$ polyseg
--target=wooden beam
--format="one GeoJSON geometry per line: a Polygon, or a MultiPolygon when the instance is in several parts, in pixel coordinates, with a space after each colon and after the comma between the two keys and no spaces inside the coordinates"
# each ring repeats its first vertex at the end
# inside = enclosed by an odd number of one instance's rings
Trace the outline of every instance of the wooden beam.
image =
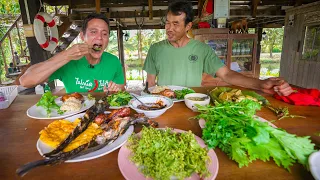
{"type": "Polygon", "coordinates": [[[100,14],[101,10],[101,4],[100,0],[95,0],[96,9],[96,13],[100,14]]]}
{"type": "MultiPolygon", "coordinates": [[[[160,25],[145,25],[140,28],[144,30],[147,29],[164,29],[164,27],[160,25]]],[[[135,30],[139,29],[139,26],[135,25],[127,25],[126,27],[122,27],[122,30],[135,30]]],[[[110,29],[113,30],[117,30],[117,27],[115,26],[111,26],[110,29]]]]}
{"type": "Polygon", "coordinates": [[[153,0],[148,0],[149,10],[149,20],[152,20],[153,18],[153,0]]]}
{"type": "Polygon", "coordinates": [[[257,8],[260,1],[261,0],[252,0],[251,9],[252,10],[252,14],[251,14],[254,19],[257,15],[257,8]]]}

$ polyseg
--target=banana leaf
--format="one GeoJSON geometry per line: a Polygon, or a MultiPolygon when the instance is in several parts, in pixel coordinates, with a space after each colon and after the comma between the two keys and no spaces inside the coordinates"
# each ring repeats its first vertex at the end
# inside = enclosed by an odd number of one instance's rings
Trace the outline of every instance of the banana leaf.
{"type": "Polygon", "coordinates": [[[232,90],[232,88],[226,87],[216,87],[216,88],[210,91],[210,93],[209,93],[211,98],[213,102],[216,101],[220,103],[224,101],[220,99],[219,100],[219,95],[223,92],[228,92],[232,90]]]}
{"type": "MultiPolygon", "coordinates": [[[[223,92],[228,92],[232,90],[234,88],[224,87],[217,87],[211,91],[210,92],[210,96],[213,101],[216,101],[220,103],[224,100],[219,99],[219,95],[223,92]]],[[[270,104],[268,100],[262,96],[253,91],[243,90],[241,91],[243,95],[247,95],[257,99],[258,101],[262,103],[263,106],[269,105],[270,104]]]]}

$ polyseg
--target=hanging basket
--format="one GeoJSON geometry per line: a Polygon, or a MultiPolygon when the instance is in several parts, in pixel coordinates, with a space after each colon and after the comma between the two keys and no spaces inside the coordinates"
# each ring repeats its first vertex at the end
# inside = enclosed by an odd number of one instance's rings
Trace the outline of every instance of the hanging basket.
{"type": "Polygon", "coordinates": [[[55,22],[52,17],[48,14],[44,12],[40,12],[35,16],[34,23],[34,33],[37,41],[41,47],[45,50],[52,52],[56,47],[58,43],[58,30],[55,22]],[[51,36],[49,38],[49,39],[50,40],[46,39],[44,32],[44,25],[45,21],[50,28],[50,32],[51,36]]]}

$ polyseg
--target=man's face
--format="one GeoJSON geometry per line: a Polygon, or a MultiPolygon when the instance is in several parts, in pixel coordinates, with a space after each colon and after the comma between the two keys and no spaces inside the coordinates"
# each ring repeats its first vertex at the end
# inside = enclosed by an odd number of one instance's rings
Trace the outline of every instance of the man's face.
{"type": "Polygon", "coordinates": [[[109,41],[109,31],[107,23],[104,20],[100,19],[93,19],[88,22],[87,27],[85,34],[84,35],[82,31],[80,35],[82,40],[91,47],[95,47],[95,49],[99,49],[100,50],[96,50],[90,49],[90,55],[94,58],[100,58],[104,50],[107,46],[109,41]]]}
{"type": "Polygon", "coordinates": [[[165,26],[167,37],[170,42],[175,42],[179,40],[184,36],[186,35],[187,31],[191,29],[192,24],[191,22],[187,24],[187,27],[185,24],[186,13],[182,13],[181,15],[175,15],[171,13],[173,12],[168,12],[165,26]]]}

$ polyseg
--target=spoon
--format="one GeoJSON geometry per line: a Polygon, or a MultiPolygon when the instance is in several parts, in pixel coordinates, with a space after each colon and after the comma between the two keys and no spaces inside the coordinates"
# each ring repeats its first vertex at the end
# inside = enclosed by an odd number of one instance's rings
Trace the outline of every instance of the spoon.
{"type": "Polygon", "coordinates": [[[138,100],[143,106],[150,107],[150,108],[153,107],[144,103],[134,95],[132,94],[131,94],[134,98],[138,100]]]}

